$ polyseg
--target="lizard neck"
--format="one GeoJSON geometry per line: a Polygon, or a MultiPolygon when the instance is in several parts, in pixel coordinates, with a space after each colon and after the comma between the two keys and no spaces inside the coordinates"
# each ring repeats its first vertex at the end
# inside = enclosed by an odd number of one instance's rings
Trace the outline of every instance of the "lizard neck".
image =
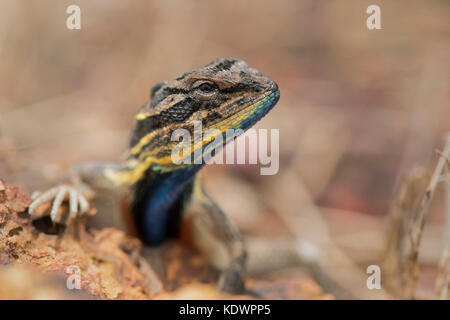
{"type": "Polygon", "coordinates": [[[201,169],[202,165],[196,165],[167,173],[159,174],[149,173],[147,178],[142,180],[135,186],[134,197],[132,205],[133,217],[140,233],[145,242],[152,245],[158,245],[169,236],[177,235],[179,228],[182,208],[185,200],[190,194],[189,190],[193,179],[197,172],[201,169]]]}

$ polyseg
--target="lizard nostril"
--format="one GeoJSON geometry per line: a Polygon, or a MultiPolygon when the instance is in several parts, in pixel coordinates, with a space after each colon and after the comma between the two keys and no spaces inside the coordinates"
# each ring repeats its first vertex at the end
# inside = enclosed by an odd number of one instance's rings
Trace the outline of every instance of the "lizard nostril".
{"type": "Polygon", "coordinates": [[[275,91],[279,91],[278,84],[277,86],[276,82],[272,81],[270,86],[270,90],[275,91]]]}

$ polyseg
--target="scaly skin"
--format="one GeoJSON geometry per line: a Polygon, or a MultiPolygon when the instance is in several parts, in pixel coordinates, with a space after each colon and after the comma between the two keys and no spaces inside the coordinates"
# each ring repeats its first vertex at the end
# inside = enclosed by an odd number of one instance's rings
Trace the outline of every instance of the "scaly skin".
{"type": "MultiPolygon", "coordinates": [[[[159,83],[152,88],[150,101],[143,105],[136,116],[136,123],[132,133],[130,144],[124,164],[91,163],[74,166],[72,170],[83,183],[91,187],[94,191],[101,190],[125,189],[130,203],[133,219],[139,235],[147,244],[158,244],[171,235],[180,235],[201,251],[210,259],[211,263],[223,271],[219,281],[219,287],[223,290],[233,292],[242,291],[245,272],[246,253],[243,241],[239,233],[222,211],[203,190],[197,173],[204,164],[175,164],[171,157],[172,151],[179,142],[170,140],[175,129],[186,129],[194,136],[194,121],[202,121],[202,134],[211,129],[218,129],[224,137],[227,129],[241,129],[245,131],[270,111],[279,99],[279,91],[275,82],[241,60],[229,58],[222,58],[171,80],[159,83]]],[[[64,185],[44,193],[35,199],[30,208],[30,214],[41,203],[53,200],[52,218],[55,222],[60,220],[57,210],[65,195],[69,195],[71,216],[80,215],[86,208],[83,193],[76,187],[64,185]]],[[[216,140],[196,143],[192,139],[190,152],[193,160],[195,151],[213,147],[216,140]]],[[[223,138],[223,144],[230,142],[223,138]]]]}

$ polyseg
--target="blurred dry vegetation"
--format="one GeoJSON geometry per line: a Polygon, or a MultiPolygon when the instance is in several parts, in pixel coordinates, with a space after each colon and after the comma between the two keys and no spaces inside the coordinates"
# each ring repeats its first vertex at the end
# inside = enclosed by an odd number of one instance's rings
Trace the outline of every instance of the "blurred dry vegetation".
{"type": "MultiPolygon", "coordinates": [[[[275,109],[258,124],[259,128],[280,128],[280,169],[276,176],[259,176],[259,166],[208,166],[204,171],[207,189],[235,222],[256,252],[263,239],[282,247],[306,241],[319,246],[321,267],[356,297],[378,297],[366,288],[366,267],[371,264],[381,265],[386,241],[388,214],[403,180],[414,168],[421,167],[424,181],[408,204],[408,208],[419,202],[439,157],[434,150],[443,150],[445,133],[450,127],[449,87],[450,3],[446,1],[316,1],[274,0],[246,1],[144,1],[124,0],[68,1],[30,0],[14,1],[0,0],[0,177],[28,192],[49,186],[67,165],[82,161],[118,160],[126,147],[135,112],[148,99],[150,87],[159,81],[171,78],[224,55],[243,59],[275,80],[281,89],[281,100],[275,109]],[[82,29],[70,31],[65,27],[66,9],[71,3],[81,6],[82,29]],[[381,6],[382,30],[369,31],[366,27],[366,9],[371,3],[381,6]],[[359,277],[353,273],[354,267],[361,271],[359,277]]],[[[433,299],[438,260],[445,245],[445,192],[438,186],[427,217],[419,256],[421,269],[417,297],[433,299]]],[[[293,267],[267,274],[255,259],[254,276],[266,279],[294,279],[306,269],[293,267]]],[[[389,280],[383,277],[383,297],[401,297],[399,276],[389,280]]],[[[405,221],[406,229],[410,226],[411,214],[405,221]]]]}

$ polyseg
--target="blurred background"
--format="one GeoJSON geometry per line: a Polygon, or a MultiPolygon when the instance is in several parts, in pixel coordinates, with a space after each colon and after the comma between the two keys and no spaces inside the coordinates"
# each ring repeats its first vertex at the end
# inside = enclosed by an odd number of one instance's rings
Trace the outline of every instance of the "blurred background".
{"type": "MultiPolygon", "coordinates": [[[[275,109],[256,127],[280,129],[280,167],[277,176],[259,176],[259,165],[208,166],[203,170],[207,189],[238,226],[250,244],[270,243],[285,246],[308,243],[319,248],[321,265],[342,285],[351,288],[356,296],[366,297],[365,269],[371,264],[382,265],[381,257],[386,240],[386,220],[397,189],[403,177],[415,167],[422,166],[429,173],[437,161],[435,150],[444,148],[444,133],[450,129],[449,86],[449,23],[450,3],[446,1],[371,1],[359,0],[337,1],[295,0],[223,1],[138,1],[128,0],[66,1],[32,0],[12,1],[0,0],[0,177],[30,192],[48,186],[68,165],[82,161],[117,161],[126,148],[135,113],[148,98],[151,87],[157,82],[171,78],[223,56],[240,58],[274,79],[280,87],[281,98],[275,109]],[[381,30],[368,30],[366,7],[375,3],[381,7],[381,30]],[[81,30],[68,30],[66,9],[71,3],[81,7],[81,30]],[[352,271],[357,269],[362,273],[359,279],[352,271]]],[[[438,259],[444,246],[444,193],[439,188],[427,219],[421,255],[422,271],[418,294],[422,297],[432,297],[438,259]]],[[[292,279],[306,270],[294,266],[275,272],[265,272],[263,262],[254,261],[255,277],[292,279]]]]}

